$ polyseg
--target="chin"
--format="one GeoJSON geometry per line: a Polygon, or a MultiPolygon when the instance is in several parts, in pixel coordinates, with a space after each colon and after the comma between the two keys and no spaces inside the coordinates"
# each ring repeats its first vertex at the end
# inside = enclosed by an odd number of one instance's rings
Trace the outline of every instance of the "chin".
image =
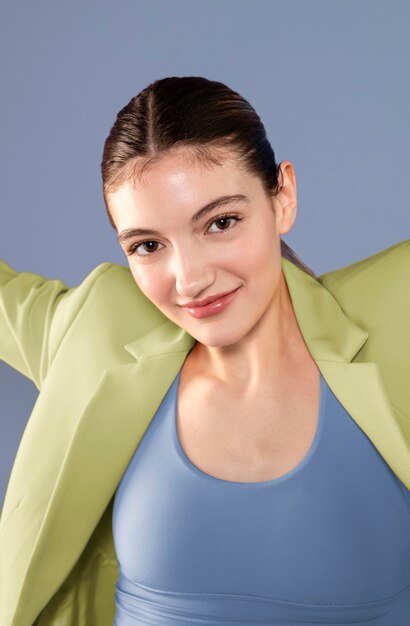
{"type": "Polygon", "coordinates": [[[240,329],[234,330],[231,325],[229,328],[222,328],[213,330],[209,329],[209,332],[200,332],[200,331],[193,333],[188,330],[189,334],[202,344],[208,347],[219,348],[232,346],[239,342],[243,338],[246,333],[240,331],[240,329]]]}

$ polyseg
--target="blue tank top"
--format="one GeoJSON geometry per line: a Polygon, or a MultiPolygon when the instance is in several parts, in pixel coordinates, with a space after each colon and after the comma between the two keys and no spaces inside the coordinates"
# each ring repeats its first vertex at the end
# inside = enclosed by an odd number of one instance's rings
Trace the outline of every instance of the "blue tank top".
{"type": "Polygon", "coordinates": [[[296,467],[276,479],[249,483],[227,481],[207,474],[192,463],[182,449],[176,427],[176,402],[180,370],[156,412],[122,478],[115,495],[113,514],[113,534],[119,569],[115,598],[117,611],[114,626],[150,625],[155,626],[265,624],[283,626],[322,624],[396,626],[410,625],[410,492],[394,473],[365,434],[342,406],[320,373],[320,405],[317,430],[309,451],[296,467]]]}

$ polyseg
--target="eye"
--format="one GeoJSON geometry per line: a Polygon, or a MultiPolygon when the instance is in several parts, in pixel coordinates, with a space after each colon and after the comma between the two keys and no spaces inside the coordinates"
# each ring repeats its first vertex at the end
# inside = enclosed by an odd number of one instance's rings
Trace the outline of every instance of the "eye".
{"type": "MultiPolygon", "coordinates": [[[[137,254],[137,256],[144,257],[152,256],[158,250],[150,248],[147,254],[142,254],[136,251],[142,246],[147,246],[150,244],[154,244],[154,246],[158,246],[159,242],[152,240],[144,240],[130,247],[128,253],[131,257],[132,254],[137,254]]],[[[224,214],[213,219],[210,223],[208,228],[214,224],[217,224],[218,222],[227,223],[227,221],[231,222],[233,219],[235,223],[242,220],[237,214],[224,214]]],[[[216,232],[222,233],[233,229],[229,227],[227,228],[218,229],[216,232]]],[[[215,230],[214,233],[210,233],[215,235],[215,230]]]]}
{"type": "MultiPolygon", "coordinates": [[[[149,244],[153,244],[155,245],[159,243],[159,242],[152,240],[146,240],[134,245],[130,247],[129,251],[129,255],[135,254],[138,248],[142,246],[146,246],[149,244]]],[[[148,254],[142,254],[138,253],[138,256],[152,256],[152,252],[148,252],[148,254]]],[[[156,250],[152,251],[155,252],[156,250]]]]}
{"type": "MultiPolygon", "coordinates": [[[[219,216],[211,221],[210,226],[215,223],[215,224],[219,222],[225,222],[234,220],[236,222],[241,220],[244,218],[240,218],[237,214],[225,214],[219,216]]],[[[231,228],[224,228],[221,230],[219,230],[219,232],[223,232],[229,230],[231,230],[231,228]]]]}

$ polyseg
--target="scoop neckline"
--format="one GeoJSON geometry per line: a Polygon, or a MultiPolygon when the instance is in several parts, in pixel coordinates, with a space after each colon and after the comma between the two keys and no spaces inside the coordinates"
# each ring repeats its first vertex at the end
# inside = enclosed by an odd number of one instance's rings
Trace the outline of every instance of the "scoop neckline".
{"type": "Polygon", "coordinates": [[[195,476],[204,481],[228,485],[235,487],[261,488],[274,486],[287,481],[300,472],[310,461],[318,447],[323,429],[324,415],[326,400],[325,388],[327,383],[319,369],[320,381],[320,394],[318,415],[318,419],[315,434],[310,447],[304,456],[298,464],[290,470],[278,477],[265,481],[240,482],[236,481],[232,481],[216,477],[204,471],[194,464],[188,457],[182,447],[177,430],[177,407],[178,391],[182,368],[181,367],[170,388],[171,396],[172,420],[173,428],[173,437],[175,445],[179,455],[183,462],[195,476]]]}

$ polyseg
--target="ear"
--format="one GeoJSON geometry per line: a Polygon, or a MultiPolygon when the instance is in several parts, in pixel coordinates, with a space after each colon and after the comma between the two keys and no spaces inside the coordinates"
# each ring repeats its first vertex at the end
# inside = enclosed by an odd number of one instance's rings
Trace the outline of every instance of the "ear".
{"type": "Polygon", "coordinates": [[[279,163],[279,176],[280,190],[274,198],[274,202],[276,213],[276,223],[277,231],[280,235],[285,234],[291,229],[295,221],[297,212],[297,191],[295,171],[292,164],[288,159],[279,163]]]}

